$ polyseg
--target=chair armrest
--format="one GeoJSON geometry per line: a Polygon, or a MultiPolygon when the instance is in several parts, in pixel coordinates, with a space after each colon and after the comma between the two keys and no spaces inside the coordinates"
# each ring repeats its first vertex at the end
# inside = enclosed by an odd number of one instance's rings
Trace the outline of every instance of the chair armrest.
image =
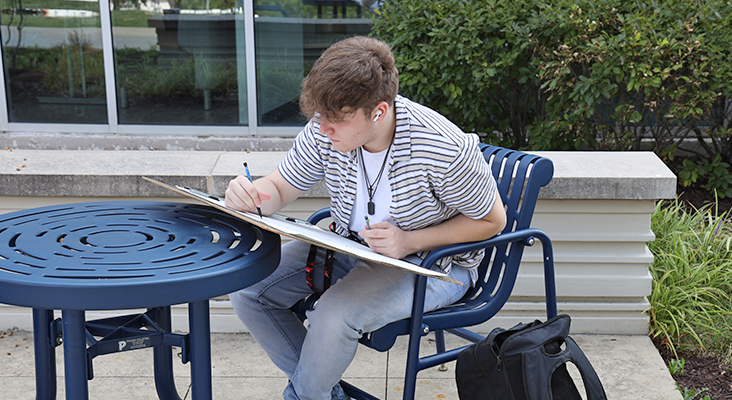
{"type": "Polygon", "coordinates": [[[484,248],[494,247],[499,245],[522,241],[524,245],[529,246],[534,244],[532,239],[536,237],[544,243],[548,243],[548,238],[544,232],[538,229],[532,228],[506,233],[500,234],[488,239],[481,241],[461,243],[442,247],[432,251],[428,255],[420,264],[423,268],[430,268],[440,259],[454,255],[484,248]]]}
{"type": "Polygon", "coordinates": [[[307,221],[313,225],[317,224],[320,220],[330,217],[330,209],[331,208],[327,207],[316,211],[309,217],[307,221]]]}
{"type": "MultiPolygon", "coordinates": [[[[533,239],[538,239],[542,244],[545,284],[545,291],[548,319],[557,315],[556,300],[556,294],[552,243],[546,233],[539,229],[533,228],[529,228],[507,233],[504,233],[482,241],[462,243],[443,247],[432,251],[425,258],[420,265],[425,268],[431,268],[436,262],[442,258],[475,250],[492,247],[515,242],[523,242],[524,245],[531,246],[535,243],[533,239]]],[[[418,297],[415,293],[415,300],[423,304],[424,300],[424,294],[418,297]]],[[[421,281],[422,285],[418,285],[417,290],[424,290],[426,286],[421,281]]],[[[417,315],[413,313],[413,318],[417,315]]]]}

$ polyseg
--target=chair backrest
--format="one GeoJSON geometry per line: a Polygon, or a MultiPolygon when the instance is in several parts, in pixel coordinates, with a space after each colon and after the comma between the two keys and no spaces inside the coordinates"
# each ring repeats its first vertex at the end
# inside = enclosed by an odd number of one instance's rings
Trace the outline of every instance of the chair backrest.
{"type": "MultiPolygon", "coordinates": [[[[553,177],[553,163],[549,159],[517,151],[489,145],[480,145],[484,157],[489,164],[497,183],[498,191],[506,209],[507,223],[502,233],[506,233],[529,228],[538,198],[540,188],[547,185],[553,177]]],[[[467,306],[484,303],[490,299],[501,305],[506,301],[511,293],[525,245],[514,243],[495,247],[492,254],[487,253],[479,268],[480,280],[477,285],[468,292],[463,300],[467,306]],[[504,281],[511,284],[500,285],[504,281]]]]}
{"type": "MultiPolygon", "coordinates": [[[[551,181],[554,170],[552,161],[546,158],[482,143],[480,147],[486,161],[490,166],[497,183],[497,188],[506,209],[507,222],[502,234],[529,229],[540,189],[551,181]]],[[[429,313],[431,318],[443,318],[450,314],[456,318],[468,321],[462,326],[468,326],[483,322],[496,314],[509,298],[514,286],[525,245],[519,241],[509,244],[499,245],[492,249],[486,249],[487,253],[478,269],[480,278],[475,287],[469,289],[462,300],[450,306],[429,313]]],[[[322,219],[330,216],[330,210],[326,208],[314,213],[307,221],[315,224],[322,219]]],[[[392,344],[387,344],[382,347],[387,350],[392,344]]]]}

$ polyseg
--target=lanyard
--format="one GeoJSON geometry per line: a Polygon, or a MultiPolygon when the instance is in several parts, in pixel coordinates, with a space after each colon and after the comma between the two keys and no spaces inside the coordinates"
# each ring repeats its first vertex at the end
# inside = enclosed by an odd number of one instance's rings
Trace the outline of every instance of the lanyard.
{"type": "MultiPolygon", "coordinates": [[[[313,280],[315,259],[317,252],[318,246],[314,245],[311,245],[309,251],[305,269],[306,273],[306,281],[309,288],[319,297],[331,286],[332,272],[333,258],[334,250],[326,249],[324,268],[323,287],[322,291],[317,291],[314,286],[313,280]]],[[[329,227],[331,231],[335,231],[335,223],[331,223],[329,227]]]]}

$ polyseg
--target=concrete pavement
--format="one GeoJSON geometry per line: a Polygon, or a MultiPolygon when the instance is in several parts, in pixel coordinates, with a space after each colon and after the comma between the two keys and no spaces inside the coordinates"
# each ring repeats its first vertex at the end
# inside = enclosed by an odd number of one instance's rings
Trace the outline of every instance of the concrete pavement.
{"type": "MultiPolygon", "coordinates": [[[[609,399],[629,399],[678,400],[682,398],[672,378],[649,338],[644,336],[602,335],[572,335],[591,361],[603,384],[609,399]]],[[[215,333],[212,337],[213,399],[278,399],[287,382],[286,378],[271,362],[249,334],[215,333]]],[[[152,349],[137,350],[100,356],[94,359],[94,379],[89,382],[90,399],[155,399],[152,358],[152,349]]],[[[402,382],[405,366],[406,338],[401,338],[392,350],[382,354],[360,345],[356,358],[344,376],[346,380],[384,399],[401,399],[402,382]]],[[[0,329],[0,400],[19,400],[35,398],[33,339],[32,332],[0,329]]],[[[448,371],[442,373],[435,368],[419,373],[416,399],[457,399],[453,362],[448,365],[448,371]]],[[[179,393],[182,399],[190,399],[190,367],[174,360],[174,371],[179,393]]],[[[63,350],[57,347],[58,399],[65,399],[63,375],[63,350]]],[[[467,342],[448,335],[448,346],[467,342]]],[[[434,347],[423,340],[423,352],[433,351],[434,347]]],[[[570,373],[578,377],[578,372],[570,367],[570,373]]]]}

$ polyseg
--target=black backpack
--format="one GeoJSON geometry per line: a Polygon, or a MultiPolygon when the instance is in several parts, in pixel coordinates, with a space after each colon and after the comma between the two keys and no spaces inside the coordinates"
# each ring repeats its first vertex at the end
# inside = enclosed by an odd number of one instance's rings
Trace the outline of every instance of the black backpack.
{"type": "Polygon", "coordinates": [[[543,323],[537,320],[529,324],[519,324],[509,329],[496,328],[483,340],[463,350],[457,358],[456,375],[458,392],[460,400],[578,400],[582,399],[566,368],[566,362],[573,362],[581,374],[588,400],[606,400],[606,396],[599,378],[588,360],[572,338],[568,337],[570,322],[569,315],[559,315],[543,323]]]}

